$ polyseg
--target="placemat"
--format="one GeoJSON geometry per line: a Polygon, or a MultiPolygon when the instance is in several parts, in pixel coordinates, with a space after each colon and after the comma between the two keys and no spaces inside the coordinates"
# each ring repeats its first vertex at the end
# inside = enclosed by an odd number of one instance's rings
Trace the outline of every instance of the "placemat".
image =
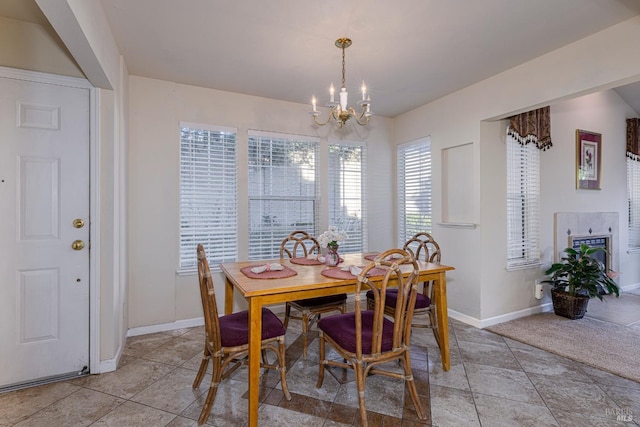
{"type": "MultiPolygon", "coordinates": [[[[342,270],[341,268],[326,268],[321,273],[323,276],[338,279],[352,279],[357,276],[354,275],[349,271],[342,270]]],[[[377,267],[370,270],[367,275],[368,277],[383,276],[386,272],[386,268],[379,268],[377,267]]]]}
{"type": "Polygon", "coordinates": [[[290,261],[291,263],[301,265],[320,265],[325,263],[321,262],[317,259],[311,259],[304,257],[298,257],[294,258],[291,258],[290,261]]]}
{"type": "MultiPolygon", "coordinates": [[[[376,253],[373,253],[365,255],[364,258],[370,261],[374,261],[380,254],[380,252],[376,253]]],[[[404,262],[407,263],[408,263],[408,261],[404,262]]]]}
{"type": "Polygon", "coordinates": [[[250,269],[257,267],[264,265],[265,264],[257,264],[241,268],[240,271],[246,276],[250,278],[259,279],[277,279],[289,277],[297,275],[296,271],[286,266],[283,266],[283,270],[277,270],[265,271],[261,273],[253,273],[250,269]]]}

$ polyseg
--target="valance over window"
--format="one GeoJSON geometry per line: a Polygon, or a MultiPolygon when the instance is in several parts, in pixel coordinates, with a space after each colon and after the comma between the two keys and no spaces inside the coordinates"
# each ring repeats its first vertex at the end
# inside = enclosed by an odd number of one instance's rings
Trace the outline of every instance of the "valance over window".
{"type": "Polygon", "coordinates": [[[510,124],[508,130],[508,134],[516,140],[522,145],[533,143],[539,149],[545,151],[552,146],[550,131],[550,107],[545,107],[510,117],[510,124]]]}
{"type": "Polygon", "coordinates": [[[640,119],[636,118],[632,118],[627,120],[627,134],[626,155],[627,157],[640,162],[640,119]]]}

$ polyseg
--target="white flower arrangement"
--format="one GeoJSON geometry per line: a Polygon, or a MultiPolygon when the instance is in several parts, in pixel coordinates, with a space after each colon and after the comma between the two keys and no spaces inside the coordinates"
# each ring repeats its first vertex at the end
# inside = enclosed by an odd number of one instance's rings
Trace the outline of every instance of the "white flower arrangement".
{"type": "Polygon", "coordinates": [[[338,228],[334,226],[330,226],[328,230],[322,233],[317,239],[321,247],[325,248],[328,247],[337,247],[339,244],[347,239],[347,235],[346,232],[338,230],[338,228]]]}

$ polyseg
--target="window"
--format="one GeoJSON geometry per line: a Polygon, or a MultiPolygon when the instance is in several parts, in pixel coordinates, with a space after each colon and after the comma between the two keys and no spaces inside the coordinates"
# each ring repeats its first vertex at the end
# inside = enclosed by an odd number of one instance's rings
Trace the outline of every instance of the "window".
{"type": "Polygon", "coordinates": [[[249,185],[249,259],[265,259],[278,257],[280,243],[291,231],[302,230],[316,236],[316,228],[318,213],[317,159],[318,147],[318,140],[313,138],[254,131],[250,131],[248,143],[249,185]]]}
{"type": "Polygon", "coordinates": [[[236,261],[237,255],[237,159],[236,129],[188,123],[180,123],[180,229],[179,272],[187,273],[197,270],[196,248],[199,243],[204,244],[211,267],[223,262],[236,261]]]}
{"type": "Polygon", "coordinates": [[[522,145],[512,137],[507,135],[506,149],[507,153],[507,269],[516,269],[540,265],[540,252],[539,248],[540,232],[539,220],[540,216],[540,186],[539,182],[540,157],[539,150],[535,144],[522,145]]]}
{"type": "Polygon", "coordinates": [[[398,233],[399,245],[403,246],[404,242],[419,232],[431,232],[432,224],[432,202],[431,195],[432,191],[431,160],[431,151],[430,138],[427,137],[416,141],[399,145],[397,155],[397,163],[398,221],[399,226],[398,233]]]}
{"type": "Polygon", "coordinates": [[[628,214],[628,247],[629,251],[640,252],[640,161],[631,158],[627,158],[627,182],[628,214]]]}
{"type": "Polygon", "coordinates": [[[367,246],[366,231],[366,215],[365,192],[366,146],[359,143],[336,142],[329,143],[329,225],[333,225],[346,232],[348,236],[347,240],[340,245],[340,252],[345,253],[366,251],[367,246]]]}

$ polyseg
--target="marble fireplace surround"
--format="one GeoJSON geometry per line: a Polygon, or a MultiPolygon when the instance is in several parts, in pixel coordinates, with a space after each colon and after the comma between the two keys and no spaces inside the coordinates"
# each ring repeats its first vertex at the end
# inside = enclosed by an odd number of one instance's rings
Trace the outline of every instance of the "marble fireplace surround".
{"type": "Polygon", "coordinates": [[[564,253],[564,249],[570,246],[572,239],[591,237],[607,237],[607,248],[610,258],[609,268],[615,271],[619,271],[619,213],[615,212],[572,213],[558,212],[554,214],[554,236],[555,240],[554,247],[554,262],[559,262],[564,253]]]}

